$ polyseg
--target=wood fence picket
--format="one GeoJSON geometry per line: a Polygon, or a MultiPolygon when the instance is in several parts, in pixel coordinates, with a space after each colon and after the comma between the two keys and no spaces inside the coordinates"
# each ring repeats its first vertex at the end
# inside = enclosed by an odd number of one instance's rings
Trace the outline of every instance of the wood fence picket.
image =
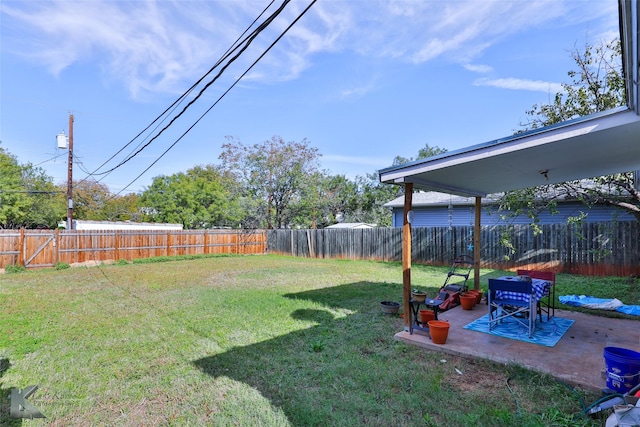
{"type": "MultiPolygon", "coordinates": [[[[492,226],[481,227],[481,267],[509,270],[520,268],[533,269],[546,269],[561,272],[598,276],[640,276],[640,257],[639,228],[637,222],[627,222],[541,225],[542,232],[536,235],[528,225],[492,226]],[[512,249],[504,245],[502,239],[503,234],[509,235],[512,249]]],[[[303,257],[361,259],[387,261],[402,261],[402,228],[371,228],[367,229],[271,230],[267,231],[267,252],[303,257]]],[[[456,255],[473,253],[473,226],[460,226],[456,227],[412,227],[412,263],[448,266],[456,255]]]]}
{"type": "Polygon", "coordinates": [[[0,230],[0,269],[10,265],[21,265],[29,268],[50,267],[60,263],[74,264],[92,261],[96,262],[124,260],[162,256],[209,254],[241,254],[264,253],[266,248],[266,233],[261,230],[133,230],[129,231],[115,230],[0,230]]]}

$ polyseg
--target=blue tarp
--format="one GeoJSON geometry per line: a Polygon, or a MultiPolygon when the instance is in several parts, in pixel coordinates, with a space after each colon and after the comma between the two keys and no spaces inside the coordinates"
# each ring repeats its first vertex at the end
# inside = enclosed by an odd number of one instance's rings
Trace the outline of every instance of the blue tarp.
{"type": "Polygon", "coordinates": [[[567,295],[565,296],[560,296],[559,299],[562,304],[574,306],[578,306],[595,309],[612,310],[631,315],[640,316],[640,305],[626,305],[616,299],[605,299],[582,295],[567,295]]]}

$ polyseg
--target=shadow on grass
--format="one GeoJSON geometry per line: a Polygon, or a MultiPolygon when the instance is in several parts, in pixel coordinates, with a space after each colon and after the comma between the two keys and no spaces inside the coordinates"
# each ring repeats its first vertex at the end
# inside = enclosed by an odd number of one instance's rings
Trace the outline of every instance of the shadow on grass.
{"type": "Polygon", "coordinates": [[[285,415],[292,425],[353,425],[380,424],[380,418],[392,422],[394,415],[411,416],[411,406],[403,408],[381,402],[381,394],[394,393],[405,393],[403,384],[389,368],[402,345],[392,337],[402,326],[402,319],[398,316],[385,315],[380,311],[379,302],[383,300],[400,300],[403,291],[398,284],[360,282],[351,284],[284,295],[288,298],[314,301],[328,309],[304,308],[295,310],[290,314],[293,319],[316,323],[312,327],[248,346],[235,348],[222,354],[195,360],[195,366],[212,377],[227,377],[246,384],[257,390],[285,415]],[[347,312],[347,316],[337,316],[330,310],[347,312]]]}
{"type": "MultiPolygon", "coordinates": [[[[11,389],[14,387],[8,388],[4,388],[0,387],[0,395],[2,398],[0,401],[0,426],[8,426],[6,427],[21,426],[23,421],[20,419],[10,417],[10,401],[9,397],[11,393],[11,389]]],[[[0,377],[2,377],[6,371],[11,367],[9,359],[0,357],[0,377]]]]}

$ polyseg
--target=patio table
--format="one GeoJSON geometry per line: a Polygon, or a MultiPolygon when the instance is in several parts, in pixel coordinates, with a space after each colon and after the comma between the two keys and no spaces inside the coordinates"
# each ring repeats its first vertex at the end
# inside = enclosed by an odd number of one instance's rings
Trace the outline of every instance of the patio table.
{"type": "Polygon", "coordinates": [[[438,320],[438,314],[440,305],[444,302],[444,300],[434,299],[430,299],[428,298],[424,301],[415,301],[412,299],[409,300],[411,311],[411,316],[412,316],[410,324],[409,329],[410,334],[413,334],[413,330],[416,329],[429,332],[429,328],[423,326],[419,323],[418,318],[419,309],[421,305],[425,305],[429,309],[433,310],[434,314],[434,320],[438,320]]]}
{"type": "MultiPolygon", "coordinates": [[[[532,278],[531,281],[533,290],[535,294],[536,301],[540,301],[544,297],[548,295],[551,284],[551,282],[546,280],[532,278]]],[[[506,291],[496,291],[496,297],[500,298],[526,301],[527,297],[521,293],[514,293],[506,291]]],[[[509,280],[518,281],[522,280],[522,276],[505,276],[497,278],[500,280],[509,280]]]]}

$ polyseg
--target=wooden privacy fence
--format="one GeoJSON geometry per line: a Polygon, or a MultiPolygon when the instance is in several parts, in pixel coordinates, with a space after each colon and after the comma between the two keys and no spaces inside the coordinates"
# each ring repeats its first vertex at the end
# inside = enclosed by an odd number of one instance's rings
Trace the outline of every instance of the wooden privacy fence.
{"type": "MultiPolygon", "coordinates": [[[[535,235],[528,225],[493,226],[481,227],[481,267],[508,270],[532,267],[566,273],[599,276],[617,276],[640,275],[640,251],[638,222],[586,223],[581,225],[555,224],[541,225],[542,233],[535,235]]],[[[279,230],[267,230],[267,252],[305,257],[363,259],[390,261],[402,261],[402,228],[372,228],[365,229],[279,230]]],[[[455,227],[426,227],[412,228],[412,262],[430,265],[450,265],[455,255],[473,254],[473,226],[455,227]]]]}
{"type": "Polygon", "coordinates": [[[30,268],[54,266],[58,263],[81,263],[90,261],[129,260],[159,256],[191,255],[200,254],[245,254],[264,253],[266,248],[266,233],[261,230],[173,230],[169,231],[149,230],[134,230],[130,231],[114,230],[21,230],[0,230],[0,268],[4,268],[8,265],[20,265],[30,268]]]}

